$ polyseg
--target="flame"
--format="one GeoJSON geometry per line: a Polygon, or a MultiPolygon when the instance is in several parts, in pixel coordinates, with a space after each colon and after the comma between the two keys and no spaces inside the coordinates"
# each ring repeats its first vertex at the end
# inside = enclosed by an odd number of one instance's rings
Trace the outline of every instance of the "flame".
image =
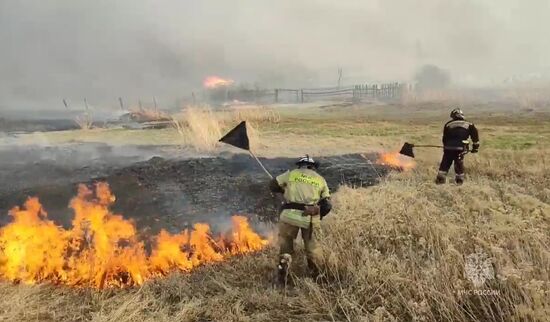
{"type": "Polygon", "coordinates": [[[216,76],[209,76],[205,78],[203,82],[203,86],[207,88],[215,88],[224,86],[228,86],[234,83],[234,81],[230,79],[224,79],[220,77],[216,76]]]}
{"type": "Polygon", "coordinates": [[[378,164],[389,166],[393,168],[399,169],[403,171],[407,171],[413,169],[417,164],[411,159],[403,156],[397,152],[384,152],[379,154],[379,156],[376,162],[378,164]]]}
{"type": "Polygon", "coordinates": [[[97,183],[94,190],[80,184],[77,195],[69,203],[74,212],[74,217],[71,229],[65,229],[51,221],[37,198],[29,198],[22,207],[15,207],[9,213],[12,218],[12,222],[0,229],[0,279],[31,284],[46,282],[75,286],[99,288],[112,287],[123,287],[143,284],[148,279],[160,277],[177,270],[187,272],[202,264],[222,261],[233,255],[244,254],[260,250],[269,243],[253,231],[245,217],[239,216],[232,216],[232,231],[214,238],[207,224],[197,223],[192,228],[173,235],[164,230],[154,237],[150,256],[145,250],[144,241],[139,240],[134,223],[112,212],[109,207],[116,201],[107,183],[97,183]]]}

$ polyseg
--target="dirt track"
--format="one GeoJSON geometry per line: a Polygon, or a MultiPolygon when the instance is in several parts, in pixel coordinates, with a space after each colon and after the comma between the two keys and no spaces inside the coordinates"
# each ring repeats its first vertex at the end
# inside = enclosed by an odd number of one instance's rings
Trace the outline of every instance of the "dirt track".
{"type": "MultiPolygon", "coordinates": [[[[268,178],[254,161],[246,154],[229,154],[212,157],[170,159],[169,156],[186,155],[183,151],[175,155],[172,147],[133,147],[115,148],[104,145],[76,145],[61,147],[33,147],[4,149],[0,155],[0,162],[4,165],[0,171],[0,180],[4,183],[0,188],[0,225],[9,221],[8,210],[13,206],[22,204],[28,196],[38,196],[46,209],[50,218],[66,226],[70,224],[72,213],[67,207],[70,198],[75,195],[78,183],[108,182],[117,198],[114,209],[128,218],[133,218],[140,229],[156,231],[163,228],[173,231],[180,230],[190,223],[201,221],[211,223],[214,227],[233,214],[244,214],[261,221],[275,218],[280,201],[269,193],[267,187],[268,178]]],[[[375,184],[380,177],[388,174],[385,167],[371,164],[359,154],[318,158],[321,163],[320,171],[327,179],[331,190],[335,190],[342,183],[358,186],[375,184]]],[[[264,160],[266,167],[275,175],[293,167],[293,159],[277,158],[264,160]]],[[[376,156],[372,155],[368,159],[374,160],[376,156]]]]}

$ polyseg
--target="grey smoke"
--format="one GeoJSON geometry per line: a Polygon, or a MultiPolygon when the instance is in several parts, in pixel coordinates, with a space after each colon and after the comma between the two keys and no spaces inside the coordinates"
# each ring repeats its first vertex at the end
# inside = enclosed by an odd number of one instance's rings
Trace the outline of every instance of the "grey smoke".
{"type": "Polygon", "coordinates": [[[118,98],[150,100],[154,94],[162,104],[175,104],[176,99],[200,88],[203,77],[213,74],[260,86],[309,86],[332,85],[336,83],[338,66],[344,69],[344,83],[410,80],[420,65],[433,64],[450,71],[454,82],[467,85],[498,84],[507,77],[548,71],[550,55],[550,39],[545,31],[550,30],[550,3],[546,0],[409,0],[354,0],[340,1],[326,0],[278,1],[256,0],[229,1],[225,0],[115,0],[0,0],[0,109],[15,108],[63,108],[61,99],[66,97],[71,105],[87,97],[91,105],[109,104],[116,107],[118,98]]]}

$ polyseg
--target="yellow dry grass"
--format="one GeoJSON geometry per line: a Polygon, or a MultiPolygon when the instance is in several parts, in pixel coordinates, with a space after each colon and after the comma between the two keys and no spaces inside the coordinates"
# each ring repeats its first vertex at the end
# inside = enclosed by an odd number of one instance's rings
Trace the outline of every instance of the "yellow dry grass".
{"type": "Polygon", "coordinates": [[[183,113],[182,118],[173,118],[173,124],[183,141],[183,144],[191,146],[200,151],[211,151],[217,146],[219,138],[222,136],[223,121],[218,118],[211,109],[204,107],[192,107],[184,110],[183,113]]]}
{"type": "Polygon", "coordinates": [[[83,114],[83,115],[75,117],[75,122],[79,127],[82,130],[88,130],[92,129],[93,125],[93,118],[91,114],[87,112],[83,114]]]}
{"type": "Polygon", "coordinates": [[[280,115],[273,109],[260,107],[256,106],[234,107],[227,109],[215,111],[207,106],[192,106],[183,110],[182,113],[172,118],[173,125],[182,140],[182,144],[192,147],[198,151],[210,152],[219,147],[218,140],[228,131],[242,121],[246,121],[248,134],[250,141],[252,150],[260,146],[260,134],[256,127],[268,123],[277,124],[280,120],[280,115]]]}
{"type": "MultiPolygon", "coordinates": [[[[273,246],[258,255],[234,258],[227,262],[201,268],[192,274],[179,274],[146,283],[143,287],[129,290],[79,290],[50,286],[0,285],[0,320],[9,321],[326,321],[548,321],[550,310],[550,149],[547,144],[550,134],[544,127],[531,127],[533,120],[514,120],[516,127],[525,129],[541,139],[541,145],[518,149],[509,144],[501,144],[502,137],[490,138],[489,133],[508,134],[495,130],[503,125],[502,121],[485,118],[482,135],[492,146],[482,146],[480,154],[467,156],[467,182],[461,187],[451,184],[437,186],[433,182],[440,153],[419,152],[418,167],[413,171],[393,174],[378,186],[358,189],[342,187],[334,194],[334,212],[323,221],[323,269],[326,279],[318,283],[307,277],[303,255],[300,249],[295,257],[292,277],[296,285],[285,293],[272,288],[272,278],[277,250],[273,246]],[[487,253],[496,275],[477,289],[465,275],[466,256],[476,252],[487,253]]],[[[335,142],[342,144],[369,137],[370,143],[397,142],[405,138],[405,134],[394,131],[392,121],[387,123],[377,124],[337,127],[330,132],[329,124],[322,124],[327,136],[348,131],[335,142]]],[[[303,122],[282,124],[275,137],[284,138],[290,131],[305,136],[301,144],[312,149],[327,138],[319,135],[319,127],[300,134],[303,122]]],[[[209,112],[194,112],[197,120],[215,129],[224,129],[228,124],[206,120],[213,117],[209,112]]],[[[439,137],[440,127],[427,126],[414,132],[415,137],[439,137]]],[[[277,131],[270,125],[261,128],[277,131]]]]}
{"type": "Polygon", "coordinates": [[[142,108],[134,107],[130,109],[130,114],[132,118],[140,122],[149,122],[154,121],[169,120],[170,118],[168,114],[162,111],[157,108],[142,108]]]}
{"type": "Polygon", "coordinates": [[[245,121],[256,124],[263,123],[279,123],[281,120],[281,115],[276,109],[268,107],[252,105],[253,106],[237,106],[229,108],[229,112],[233,121],[245,121]]]}

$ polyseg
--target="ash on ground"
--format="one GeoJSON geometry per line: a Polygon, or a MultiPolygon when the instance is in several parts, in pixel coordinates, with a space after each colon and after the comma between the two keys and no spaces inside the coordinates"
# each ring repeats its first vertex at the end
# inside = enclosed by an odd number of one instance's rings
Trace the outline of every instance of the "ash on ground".
{"type": "MultiPolygon", "coordinates": [[[[28,196],[38,196],[47,212],[49,218],[66,227],[70,226],[72,212],[67,206],[69,201],[76,193],[78,183],[92,184],[98,181],[108,182],[117,198],[113,210],[134,221],[139,229],[155,233],[162,229],[177,232],[196,222],[208,222],[214,229],[221,228],[231,215],[245,215],[255,222],[276,221],[281,201],[280,196],[272,195],[268,188],[269,179],[256,162],[247,154],[226,154],[221,156],[183,159],[169,159],[174,151],[166,152],[153,147],[150,152],[164,157],[155,156],[144,161],[129,153],[117,159],[111,149],[102,148],[103,154],[96,161],[82,167],[82,162],[59,164],[61,158],[38,159],[30,164],[19,164],[12,159],[11,166],[0,172],[2,182],[16,181],[15,185],[5,185],[0,188],[0,225],[9,222],[8,211],[11,207],[22,204],[28,196]]],[[[374,185],[389,172],[389,168],[373,163],[377,155],[348,154],[348,155],[317,157],[321,164],[318,172],[325,177],[331,190],[335,191],[343,184],[357,187],[374,185]]],[[[274,176],[294,167],[294,159],[286,158],[260,159],[274,176]]],[[[61,150],[55,153],[66,153],[61,150]]]]}

